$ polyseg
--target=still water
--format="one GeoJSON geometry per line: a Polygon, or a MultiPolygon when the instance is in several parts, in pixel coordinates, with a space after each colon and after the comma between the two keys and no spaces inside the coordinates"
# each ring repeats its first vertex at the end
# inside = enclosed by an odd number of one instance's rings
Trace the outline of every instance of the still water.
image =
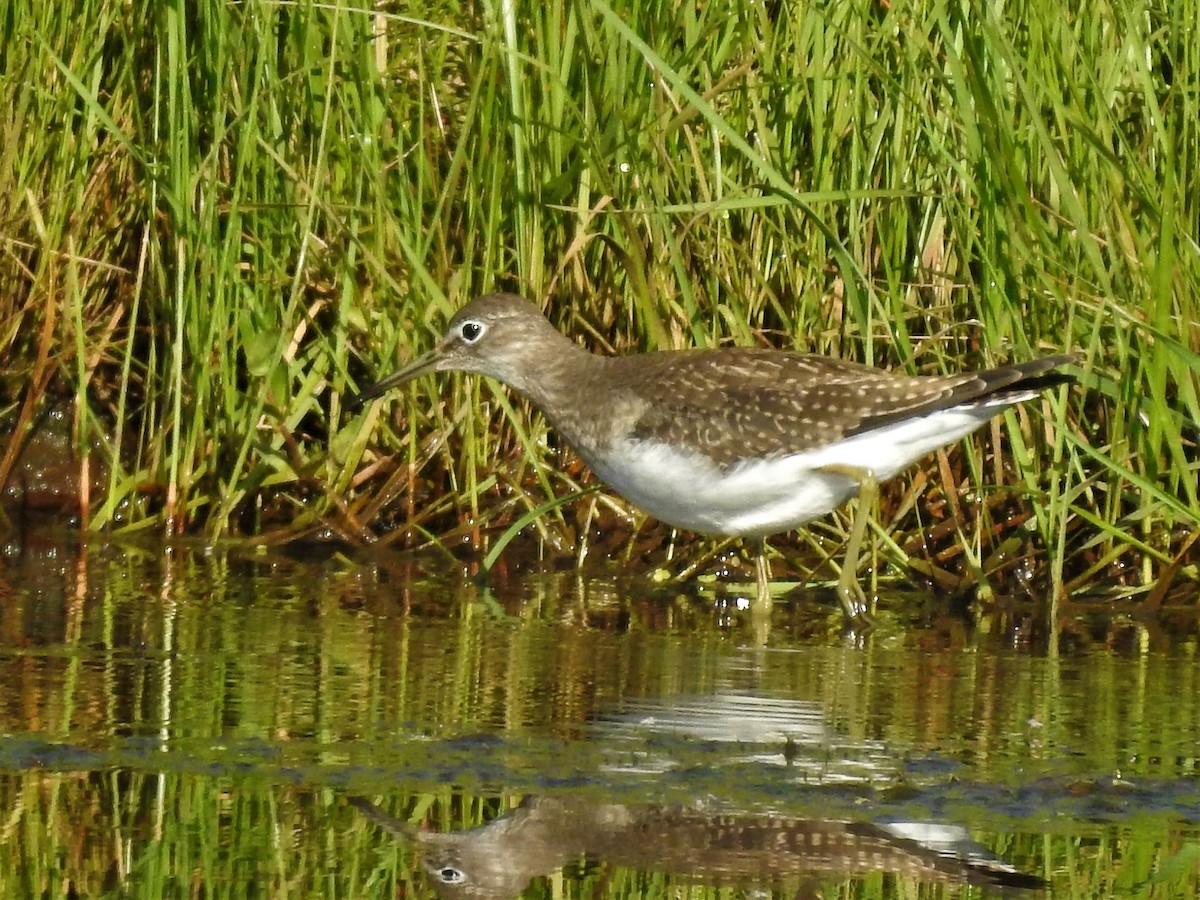
{"type": "Polygon", "coordinates": [[[1027,611],[971,622],[915,598],[888,598],[878,628],[865,636],[841,633],[836,606],[795,600],[778,604],[769,622],[753,621],[735,592],[654,592],[643,579],[614,572],[513,577],[483,588],[437,559],[363,563],[334,555],[317,562],[243,549],[90,547],[30,542],[9,545],[0,576],[0,897],[910,897],[914,896],[1193,897],[1200,894],[1200,681],[1196,621],[1072,612],[1051,625],[1027,611]]]}

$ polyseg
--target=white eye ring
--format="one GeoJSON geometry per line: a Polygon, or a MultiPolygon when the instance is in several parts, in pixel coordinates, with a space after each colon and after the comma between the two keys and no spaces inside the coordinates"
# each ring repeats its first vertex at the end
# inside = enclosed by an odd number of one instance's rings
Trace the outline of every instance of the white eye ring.
{"type": "Polygon", "coordinates": [[[442,866],[436,870],[436,874],[439,880],[448,885],[455,885],[460,884],[466,881],[466,874],[460,869],[450,866],[442,866]]]}
{"type": "Polygon", "coordinates": [[[478,342],[483,337],[487,330],[486,324],[479,320],[471,319],[461,323],[458,329],[459,336],[464,343],[469,344],[473,344],[478,342]]]}

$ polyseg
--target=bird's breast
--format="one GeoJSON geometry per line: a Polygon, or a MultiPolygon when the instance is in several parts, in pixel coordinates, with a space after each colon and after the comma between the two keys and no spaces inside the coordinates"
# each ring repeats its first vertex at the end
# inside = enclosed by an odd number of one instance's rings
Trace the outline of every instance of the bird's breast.
{"type": "Polygon", "coordinates": [[[645,440],[616,441],[608,454],[596,456],[580,453],[598,477],[636,506],[671,526],[701,533],[736,536],[763,536],[792,529],[825,514],[850,498],[857,490],[857,483],[843,474],[813,470],[803,454],[772,459],[748,460],[723,468],[704,455],[645,440]]]}

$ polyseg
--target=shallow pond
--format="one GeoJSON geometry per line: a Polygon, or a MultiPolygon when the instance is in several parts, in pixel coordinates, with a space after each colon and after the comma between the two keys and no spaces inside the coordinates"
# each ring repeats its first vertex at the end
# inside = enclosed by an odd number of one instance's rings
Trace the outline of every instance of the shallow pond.
{"type": "Polygon", "coordinates": [[[32,540],[9,544],[0,574],[0,897],[695,897],[1128,896],[1189,897],[1200,894],[1200,680],[1196,621],[1061,618],[1050,625],[1022,612],[969,623],[917,598],[887,598],[874,632],[843,635],[833,606],[796,599],[778,604],[769,621],[754,620],[737,593],[656,591],[640,578],[611,573],[513,578],[485,589],[437,559],[365,563],[334,555],[319,562],[235,549],[88,547],[32,540]]]}

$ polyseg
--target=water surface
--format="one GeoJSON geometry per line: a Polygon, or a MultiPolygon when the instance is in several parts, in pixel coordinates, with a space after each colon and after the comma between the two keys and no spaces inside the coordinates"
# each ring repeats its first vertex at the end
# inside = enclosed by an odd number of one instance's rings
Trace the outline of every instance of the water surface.
{"type": "Polygon", "coordinates": [[[394,896],[835,896],[1034,896],[1042,879],[1050,896],[1195,896],[1200,889],[1200,693],[1194,620],[1127,620],[1099,613],[1047,623],[1032,611],[1008,612],[974,624],[915,598],[886,598],[879,628],[866,635],[843,635],[835,606],[795,600],[779,604],[768,623],[753,620],[737,593],[655,591],[641,578],[607,572],[514,578],[483,588],[441,558],[368,563],[328,554],[318,562],[236,548],[91,547],[29,542],[9,544],[0,580],[0,829],[0,895],[13,897],[394,896]]]}

